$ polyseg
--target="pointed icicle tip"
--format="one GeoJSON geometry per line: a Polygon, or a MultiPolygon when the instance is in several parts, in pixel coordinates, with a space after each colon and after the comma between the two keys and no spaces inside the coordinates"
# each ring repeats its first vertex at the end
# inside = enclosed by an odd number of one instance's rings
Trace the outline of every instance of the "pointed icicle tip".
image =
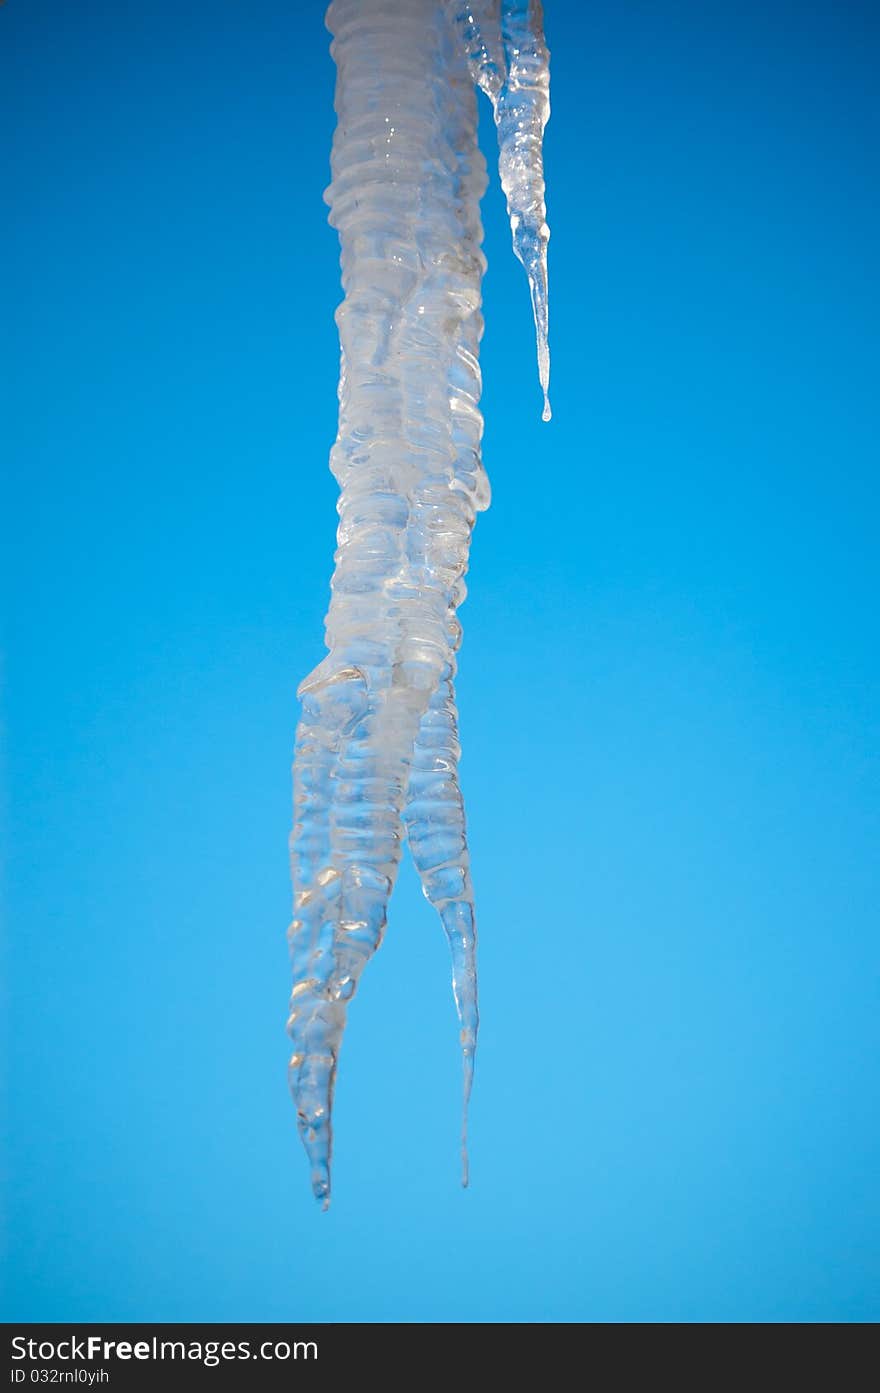
{"type": "Polygon", "coordinates": [[[463,1085],[461,1139],[461,1157],[462,1169],[461,1180],[462,1188],[468,1189],[469,1185],[468,1117],[469,1104],[473,1085],[475,1036],[473,1036],[469,1045],[463,1038],[463,1085]]]}
{"type": "Polygon", "coordinates": [[[331,1197],[331,1186],[329,1165],[326,1159],[320,1158],[312,1169],[312,1192],[323,1213],[329,1209],[331,1197]]]}

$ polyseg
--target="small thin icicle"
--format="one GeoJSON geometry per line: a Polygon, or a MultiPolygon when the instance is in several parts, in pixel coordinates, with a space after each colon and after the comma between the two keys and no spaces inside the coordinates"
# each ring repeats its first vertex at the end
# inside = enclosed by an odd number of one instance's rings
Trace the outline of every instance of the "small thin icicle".
{"type": "Polygon", "coordinates": [[[458,32],[474,80],[492,102],[499,143],[499,175],[506,198],[515,254],[526,270],[534,318],[539,379],[544,399],[542,420],[550,421],[549,383],[550,373],[547,246],[550,234],[546,216],[543,164],[543,133],[549,117],[549,54],[544,40],[542,4],[536,0],[445,0],[446,11],[458,32]]]}
{"type": "Polygon", "coordinates": [[[472,1088],[478,1025],[475,913],[466,836],[464,806],[458,778],[459,746],[454,688],[451,677],[442,682],[423,717],[414,748],[407,805],[404,812],[409,847],[426,897],[439,913],[451,952],[453,964],[453,990],[459,1019],[463,1066],[463,1103],[461,1140],[462,1184],[468,1186],[467,1113],[472,1088]]]}
{"type": "Polygon", "coordinates": [[[508,76],[495,104],[495,117],[499,140],[499,169],[512,230],[514,251],[527,273],[535,324],[539,378],[544,397],[543,421],[551,419],[549,396],[550,365],[547,248],[550,234],[546,216],[543,164],[543,134],[550,112],[549,89],[549,54],[544,39],[541,0],[501,0],[501,27],[508,76]]]}

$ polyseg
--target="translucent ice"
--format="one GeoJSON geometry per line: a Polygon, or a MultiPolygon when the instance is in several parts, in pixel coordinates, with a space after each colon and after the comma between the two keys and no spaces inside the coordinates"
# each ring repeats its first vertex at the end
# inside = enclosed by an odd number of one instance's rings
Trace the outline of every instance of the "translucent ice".
{"type": "Polygon", "coordinates": [[[539,377],[544,396],[543,420],[550,420],[549,388],[550,366],[549,346],[547,248],[550,232],[546,221],[545,188],[543,169],[543,134],[550,113],[549,90],[549,56],[544,40],[541,0],[445,0],[445,9],[460,38],[474,82],[486,93],[492,103],[499,141],[499,171],[511,225],[514,251],[527,272],[535,323],[539,377]]]}
{"type": "MultiPolygon", "coordinates": [[[[471,530],[477,513],[489,505],[489,486],[481,461],[480,370],[482,242],[479,202],[487,180],[476,138],[475,79],[494,103],[502,174],[516,250],[528,273],[537,326],[540,376],[547,394],[546,255],[541,139],[547,115],[547,59],[540,28],[540,7],[512,1],[468,9],[435,0],[335,0],[328,13],[337,78],[329,221],[339,231],[344,299],[336,314],[340,338],[339,429],[330,464],[340,487],[338,543],[325,636],[327,655],[299,687],[302,706],[294,759],[294,826],[291,841],[294,907],[290,936],[294,981],[288,1027],[293,1043],[289,1081],[318,1199],[329,1204],[332,1099],[346,1012],[364,967],[381,942],[405,835],[427,897],[437,909],[450,944],[464,1063],[464,1118],[471,1086],[478,1023],[473,899],[458,770],[459,751],[454,681],[471,530]]],[[[468,1183],[463,1122],[463,1180],[468,1183]]]]}

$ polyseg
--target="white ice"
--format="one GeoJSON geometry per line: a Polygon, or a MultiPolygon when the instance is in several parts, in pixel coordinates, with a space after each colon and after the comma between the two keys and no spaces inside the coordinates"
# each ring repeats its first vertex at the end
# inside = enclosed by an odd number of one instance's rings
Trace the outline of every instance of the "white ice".
{"type": "Polygon", "coordinates": [[[477,146],[475,82],[492,100],[499,140],[499,166],[517,254],[527,271],[535,319],[540,377],[548,420],[546,228],[541,143],[548,112],[548,65],[539,4],[521,0],[466,5],[447,0],[334,0],[328,13],[337,78],[329,221],[339,231],[344,299],[336,313],[341,345],[338,434],[330,464],[340,487],[338,543],[325,636],[327,654],[298,689],[302,704],[294,761],[294,825],[291,841],[294,917],[289,934],[294,978],[288,1029],[293,1042],[290,1083],[317,1199],[329,1204],[333,1089],[347,1009],[365,965],[381,942],[405,836],[428,899],[437,909],[450,944],[464,1064],[463,1181],[467,1183],[466,1116],[478,1029],[474,907],[458,769],[459,749],[454,684],[470,537],[476,514],[490,503],[481,456],[480,371],[482,240],[479,202],[486,184],[485,162],[477,146]]]}

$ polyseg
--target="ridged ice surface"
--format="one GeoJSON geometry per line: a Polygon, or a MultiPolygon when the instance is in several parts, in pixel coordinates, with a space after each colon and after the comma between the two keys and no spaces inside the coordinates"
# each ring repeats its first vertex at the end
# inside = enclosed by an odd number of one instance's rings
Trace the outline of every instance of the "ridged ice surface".
{"type": "Polygon", "coordinates": [[[456,0],[445,0],[446,13],[457,31],[474,81],[492,101],[499,142],[499,176],[506,197],[515,253],[527,272],[535,324],[539,379],[544,397],[543,420],[550,420],[549,387],[550,372],[547,249],[550,234],[546,216],[543,164],[543,134],[550,113],[549,90],[549,56],[544,40],[541,0],[456,0]]]}
{"type": "MultiPolygon", "coordinates": [[[[344,298],[336,315],[340,338],[339,429],[330,464],[340,486],[338,543],[325,636],[327,655],[299,687],[302,712],[296,735],[292,853],[294,915],[290,935],[294,980],[288,1029],[293,1042],[289,1081],[318,1199],[329,1204],[332,1100],[346,1012],[364,967],[381,942],[405,836],[427,897],[437,910],[449,941],[464,1063],[464,1119],[471,1086],[478,1025],[473,898],[461,791],[454,681],[471,530],[477,513],[489,505],[489,486],[481,461],[480,371],[482,240],[479,201],[486,184],[485,164],[477,146],[475,80],[493,100],[500,141],[500,167],[518,253],[529,275],[537,326],[541,380],[546,392],[546,245],[540,141],[547,112],[547,64],[538,6],[510,3],[463,8],[436,0],[334,0],[327,17],[338,74],[329,220],[339,233],[344,298]]],[[[466,1122],[462,1124],[463,1181],[467,1183],[466,1122]]]]}

